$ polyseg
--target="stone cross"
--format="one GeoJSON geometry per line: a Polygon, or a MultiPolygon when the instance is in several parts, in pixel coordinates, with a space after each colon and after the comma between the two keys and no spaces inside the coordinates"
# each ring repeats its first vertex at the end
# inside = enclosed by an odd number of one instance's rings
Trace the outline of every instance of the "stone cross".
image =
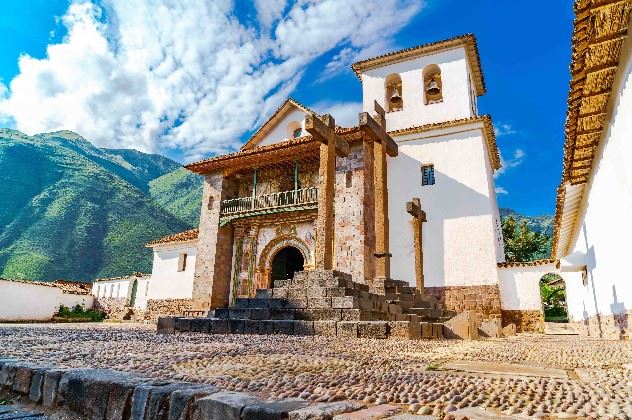
{"type": "Polygon", "coordinates": [[[393,157],[397,156],[398,152],[397,144],[386,131],[385,113],[382,107],[374,100],[374,107],[379,121],[374,120],[366,111],[359,114],[359,127],[371,139],[375,141],[374,148],[374,183],[375,217],[376,257],[375,274],[376,279],[385,279],[390,277],[390,264],[389,239],[388,199],[387,178],[387,170],[386,155],[393,157]]]}
{"type": "Polygon", "coordinates": [[[421,209],[420,200],[419,198],[413,198],[412,201],[406,202],[406,210],[413,218],[414,241],[415,255],[415,262],[416,284],[417,289],[422,293],[424,289],[423,258],[422,235],[422,229],[423,223],[427,221],[425,212],[421,209]]]}
{"type": "Polygon", "coordinates": [[[334,223],[333,217],[334,201],[335,161],[336,155],[344,157],[349,154],[349,145],[335,133],[335,120],[330,114],[323,115],[322,120],[312,113],[307,113],[305,120],[305,128],[320,144],[319,180],[318,199],[318,210],[315,247],[315,268],[329,270],[333,269],[334,223]]]}

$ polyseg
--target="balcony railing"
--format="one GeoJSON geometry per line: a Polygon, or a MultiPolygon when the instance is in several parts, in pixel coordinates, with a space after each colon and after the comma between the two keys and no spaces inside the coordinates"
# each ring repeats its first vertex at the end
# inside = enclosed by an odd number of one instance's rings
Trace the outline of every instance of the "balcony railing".
{"type": "Polygon", "coordinates": [[[279,209],[307,204],[317,203],[318,199],[318,187],[309,188],[279,192],[270,194],[253,197],[245,197],[223,200],[220,205],[220,212],[222,215],[260,210],[269,209],[279,209]]]}

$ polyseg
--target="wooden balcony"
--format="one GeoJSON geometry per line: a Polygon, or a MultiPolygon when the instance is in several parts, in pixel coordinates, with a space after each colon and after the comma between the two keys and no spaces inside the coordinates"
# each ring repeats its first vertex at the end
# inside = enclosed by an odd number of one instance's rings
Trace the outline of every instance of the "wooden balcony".
{"type": "Polygon", "coordinates": [[[223,200],[220,204],[220,225],[224,225],[234,219],[265,214],[278,213],[286,211],[316,209],[318,201],[318,187],[311,187],[309,188],[278,192],[270,194],[253,197],[243,197],[232,199],[223,200]]]}

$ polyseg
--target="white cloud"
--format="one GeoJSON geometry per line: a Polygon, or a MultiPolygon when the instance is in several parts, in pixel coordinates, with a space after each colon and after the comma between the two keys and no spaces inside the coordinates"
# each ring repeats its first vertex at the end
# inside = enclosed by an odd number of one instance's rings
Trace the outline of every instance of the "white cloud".
{"type": "Polygon", "coordinates": [[[350,127],[358,124],[358,115],[362,109],[362,102],[340,102],[338,103],[330,101],[321,101],[309,107],[320,114],[329,113],[334,117],[337,125],[345,127],[350,127]]]}
{"type": "Polygon", "coordinates": [[[496,136],[498,137],[515,134],[517,133],[517,129],[516,131],[509,123],[498,122],[500,123],[494,124],[494,131],[496,136]]]}
{"type": "Polygon", "coordinates": [[[508,192],[504,187],[498,186],[495,189],[496,194],[503,195],[509,194],[508,193],[508,192]]]}
{"type": "Polygon", "coordinates": [[[125,1],[103,0],[100,7],[88,1],[72,2],[62,20],[68,32],[61,44],[49,44],[45,60],[22,55],[19,61],[19,74],[11,82],[4,99],[0,98],[0,118],[14,120],[17,128],[30,134],[61,129],[74,130],[101,147],[130,147],[157,153],[177,152],[189,160],[213,153],[224,153],[238,148],[240,135],[264,120],[297,86],[307,65],[323,54],[333,50],[340,51],[323,73],[333,74],[361,55],[390,45],[392,36],[421,9],[423,0],[351,0],[347,2],[301,0],[289,6],[283,1],[257,1],[257,16],[265,30],[260,31],[243,25],[232,14],[232,0],[214,1],[135,0],[125,1]]]}
{"type": "Polygon", "coordinates": [[[510,159],[505,159],[501,151],[499,150],[501,164],[501,168],[495,172],[494,177],[496,178],[504,174],[507,170],[512,169],[521,165],[526,157],[526,153],[521,149],[517,148],[510,159]]]}

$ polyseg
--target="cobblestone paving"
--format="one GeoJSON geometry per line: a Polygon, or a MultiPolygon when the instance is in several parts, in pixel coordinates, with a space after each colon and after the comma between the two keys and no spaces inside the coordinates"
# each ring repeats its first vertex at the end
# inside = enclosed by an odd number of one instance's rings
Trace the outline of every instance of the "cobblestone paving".
{"type": "Polygon", "coordinates": [[[209,335],[203,334],[155,335],[155,327],[105,324],[79,325],[0,325],[0,356],[13,357],[38,363],[69,367],[111,368],[160,378],[209,383],[230,390],[249,392],[265,398],[300,397],[314,401],[358,400],[370,404],[392,403],[405,405],[408,411],[441,417],[458,408],[476,406],[493,409],[508,415],[523,416],[632,419],[632,371],[622,365],[632,363],[632,342],[591,340],[574,336],[545,336],[523,335],[505,339],[473,341],[435,340],[422,341],[340,340],[321,337],[209,335]],[[566,369],[569,379],[480,374],[443,371],[441,365],[448,361],[487,361],[566,369]]]}

